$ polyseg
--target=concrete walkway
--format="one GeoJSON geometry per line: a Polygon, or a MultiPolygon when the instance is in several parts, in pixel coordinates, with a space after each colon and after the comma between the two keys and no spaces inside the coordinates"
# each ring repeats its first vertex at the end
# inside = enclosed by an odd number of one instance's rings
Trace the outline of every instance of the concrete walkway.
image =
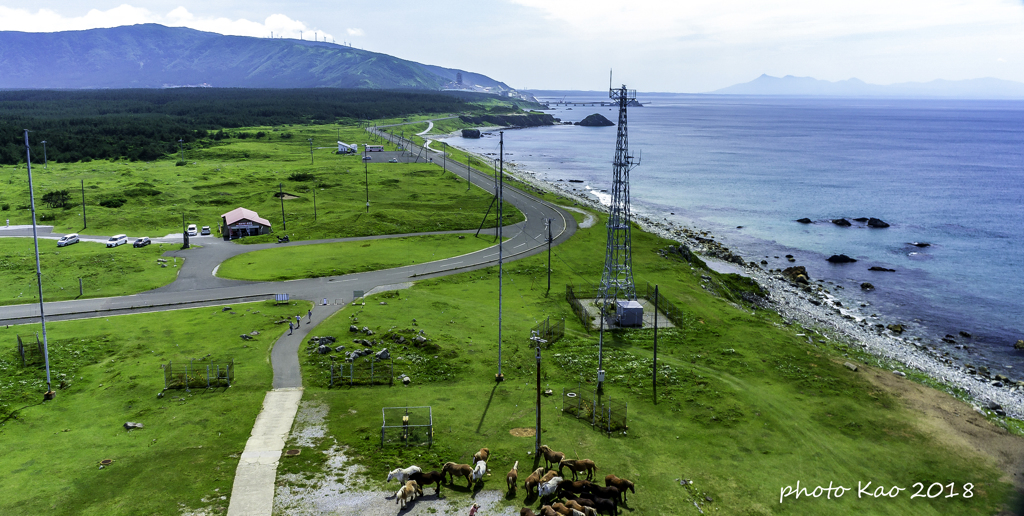
{"type": "Polygon", "coordinates": [[[277,468],[303,393],[302,388],[284,388],[267,392],[262,409],[256,420],[252,433],[241,456],[235,475],[227,516],[270,516],[272,512],[277,468]]]}

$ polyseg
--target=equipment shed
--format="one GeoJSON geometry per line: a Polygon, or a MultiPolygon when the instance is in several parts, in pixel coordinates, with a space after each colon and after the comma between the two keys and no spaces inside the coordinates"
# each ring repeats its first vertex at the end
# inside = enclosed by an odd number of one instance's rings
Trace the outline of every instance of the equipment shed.
{"type": "Polygon", "coordinates": [[[254,211],[240,207],[222,215],[222,233],[226,239],[230,240],[247,236],[261,235],[272,232],[272,227],[269,221],[261,217],[254,211]]]}

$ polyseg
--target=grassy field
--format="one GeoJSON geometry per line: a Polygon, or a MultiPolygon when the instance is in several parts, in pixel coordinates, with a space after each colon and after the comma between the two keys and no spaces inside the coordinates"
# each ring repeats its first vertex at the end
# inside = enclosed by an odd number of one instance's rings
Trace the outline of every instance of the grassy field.
{"type": "MultiPolygon", "coordinates": [[[[275,235],[288,234],[293,239],[314,239],[476,228],[488,207],[492,196],[478,188],[466,190],[464,180],[445,173],[439,164],[364,163],[359,155],[336,155],[336,141],[367,143],[371,136],[358,125],[253,127],[229,131],[230,139],[206,142],[206,147],[184,150],[184,166],[176,166],[177,155],[153,162],[95,161],[84,163],[51,163],[48,169],[33,168],[40,223],[54,224],[56,232],[78,232],[101,235],[123,233],[158,235],[180,232],[183,214],[187,222],[217,228],[221,214],[241,206],[257,211],[274,225],[275,235]],[[69,189],[71,202],[66,208],[48,208],[39,201],[45,192],[69,189]],[[80,204],[83,180],[88,228],[83,231],[80,204]],[[292,195],[284,202],[284,225],[280,199],[274,195],[281,191],[292,195]],[[368,185],[370,209],[365,208],[368,185]],[[309,138],[314,148],[311,157],[309,138]]],[[[24,167],[0,166],[0,207],[9,206],[0,216],[13,224],[30,224],[27,181],[24,167]]],[[[511,222],[522,220],[522,215],[513,209],[505,210],[511,222]]],[[[246,244],[273,240],[274,235],[245,239],[246,244]]]]}
{"type": "Polygon", "coordinates": [[[218,514],[226,511],[237,463],[273,377],[269,359],[270,347],[286,328],[274,322],[308,310],[309,302],[280,305],[271,302],[234,305],[228,312],[216,307],[52,323],[47,324],[55,400],[42,402],[45,377],[40,367],[22,368],[14,349],[15,335],[29,335],[40,330],[37,324],[5,328],[5,346],[0,358],[0,438],[5,451],[0,457],[0,513],[7,515],[180,514],[190,509],[208,508],[218,514]],[[200,365],[209,353],[214,360],[233,358],[238,370],[231,388],[168,390],[161,399],[156,396],[164,388],[163,364],[195,358],[200,365]],[[128,421],[144,423],[145,428],[129,431],[121,426],[128,421]],[[239,334],[260,331],[251,341],[241,340],[239,334]],[[113,463],[100,469],[103,459],[112,459],[113,463]]]}
{"type": "MultiPolygon", "coordinates": [[[[157,260],[164,251],[174,249],[178,246],[155,244],[141,248],[124,245],[109,249],[102,243],[82,242],[61,248],[56,247],[56,240],[40,239],[40,261],[42,268],[43,293],[45,301],[58,301],[85,298],[120,296],[134,294],[169,284],[173,281],[183,261],[170,259],[164,268],[157,260]],[[79,278],[82,278],[82,295],[79,294],[79,278]]],[[[34,246],[31,238],[0,238],[0,273],[4,277],[0,284],[0,304],[16,304],[38,302],[34,246]]]]}
{"type": "MultiPolygon", "coordinates": [[[[443,490],[448,497],[469,499],[480,488],[504,490],[503,476],[518,459],[521,480],[536,466],[532,437],[513,437],[511,429],[534,426],[534,352],[527,340],[531,326],[545,317],[566,318],[566,337],[543,351],[542,384],[555,395],[543,398],[543,442],[570,456],[595,459],[601,476],[611,473],[637,481],[637,495],[629,495],[630,514],[696,514],[695,501],[709,514],[994,514],[1013,496],[1012,486],[998,481],[1002,473],[981,458],[948,447],[914,423],[918,416],[902,407],[898,399],[840,365],[852,349],[809,329],[786,327],[774,313],[740,305],[741,295],[753,287],[736,277],[724,276],[654,252],[670,243],[639,231],[633,233],[633,264],[638,284],[659,282],[662,293],[686,312],[683,326],[659,331],[659,387],[656,401],[651,391],[652,330],[630,330],[605,334],[606,397],[628,404],[628,433],[610,436],[560,412],[562,389],[592,382],[596,368],[598,335],[585,333],[564,300],[564,284],[591,282],[599,278],[603,252],[603,225],[578,232],[572,242],[555,249],[553,292],[546,296],[545,256],[515,261],[505,271],[502,358],[506,381],[497,385],[497,274],[494,268],[420,282],[411,289],[375,295],[362,306],[350,306],[316,329],[318,334],[345,337],[351,324],[373,328],[395,357],[395,373],[411,376],[410,386],[326,388],[326,356],[300,351],[307,390],[304,399],[329,405],[327,436],[318,449],[341,443],[366,469],[368,486],[383,488],[387,470],[412,464],[436,470],[446,461],[468,463],[479,448],[490,447],[492,477],[470,489],[460,482],[443,490]],[[779,503],[780,489],[798,482],[803,486],[833,485],[857,488],[858,482],[912,488],[914,483],[953,482],[962,494],[964,482],[973,484],[972,498],[911,498],[912,489],[893,499],[858,498],[853,490],[840,499],[804,498],[779,503]],[[435,437],[433,448],[380,445],[381,406],[432,406],[435,437]],[[427,343],[396,345],[391,336],[411,336],[422,330],[427,343]],[[810,344],[796,333],[806,333],[826,342],[810,344]],[[687,488],[679,479],[693,480],[687,488]]],[[[306,453],[283,461],[278,473],[305,472],[308,478],[323,468],[326,454],[306,453]]],[[[506,499],[509,506],[541,505],[521,492],[506,499]]]]}
{"type": "Polygon", "coordinates": [[[339,275],[385,269],[438,260],[469,253],[495,245],[493,238],[475,238],[471,235],[461,235],[449,234],[324,244],[263,250],[240,255],[223,262],[217,270],[217,275],[225,278],[255,281],[278,281],[339,275]]]}

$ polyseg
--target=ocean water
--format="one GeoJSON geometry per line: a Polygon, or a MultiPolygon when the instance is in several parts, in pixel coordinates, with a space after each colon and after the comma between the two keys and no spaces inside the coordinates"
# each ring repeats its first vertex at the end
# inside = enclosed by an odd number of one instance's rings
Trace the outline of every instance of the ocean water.
{"type": "MultiPolygon", "coordinates": [[[[629,146],[642,163],[629,175],[633,211],[653,218],[704,229],[747,260],[768,260],[767,269],[804,265],[812,278],[831,282],[830,289],[868,315],[879,314],[878,322],[909,322],[915,334],[964,361],[1002,369],[1009,365],[1011,378],[1024,374],[1024,352],[1012,349],[1024,333],[1024,101],[984,101],[784,98],[695,95],[641,95],[645,107],[629,109],[629,146]],[[859,223],[843,229],[829,220],[839,218],[877,217],[892,227],[875,230],[859,223]],[[834,253],[856,257],[857,263],[834,265],[825,260],[834,253]],[[949,333],[964,349],[938,341],[949,333]],[[872,265],[895,269],[894,273],[868,271],[872,265]],[[871,282],[877,290],[863,292],[860,283],[871,282]],[[794,221],[804,216],[815,221],[808,226],[794,221]],[[793,254],[797,262],[789,264],[784,255],[793,254]],[[915,247],[913,242],[928,242],[931,247],[915,247]]],[[[602,197],[600,190],[610,188],[616,129],[557,126],[505,131],[505,158],[549,181],[583,180],[573,185],[602,197]]],[[[617,121],[616,107],[575,105],[550,111],[564,121],[577,121],[594,112],[617,121]]],[[[450,138],[448,144],[497,157],[497,133],[477,140],[450,138]]],[[[579,95],[568,100],[607,100],[579,95]]]]}

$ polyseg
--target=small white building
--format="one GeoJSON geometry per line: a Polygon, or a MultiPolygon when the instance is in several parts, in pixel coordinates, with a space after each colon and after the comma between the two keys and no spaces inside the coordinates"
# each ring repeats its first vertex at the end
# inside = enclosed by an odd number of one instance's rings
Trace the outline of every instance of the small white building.
{"type": "Polygon", "coordinates": [[[337,154],[343,154],[358,153],[358,144],[352,144],[350,145],[338,140],[338,149],[337,154]]]}
{"type": "Polygon", "coordinates": [[[222,215],[222,233],[226,238],[230,240],[247,236],[252,236],[271,233],[272,229],[271,223],[267,220],[258,216],[254,211],[240,207],[222,215]]]}

